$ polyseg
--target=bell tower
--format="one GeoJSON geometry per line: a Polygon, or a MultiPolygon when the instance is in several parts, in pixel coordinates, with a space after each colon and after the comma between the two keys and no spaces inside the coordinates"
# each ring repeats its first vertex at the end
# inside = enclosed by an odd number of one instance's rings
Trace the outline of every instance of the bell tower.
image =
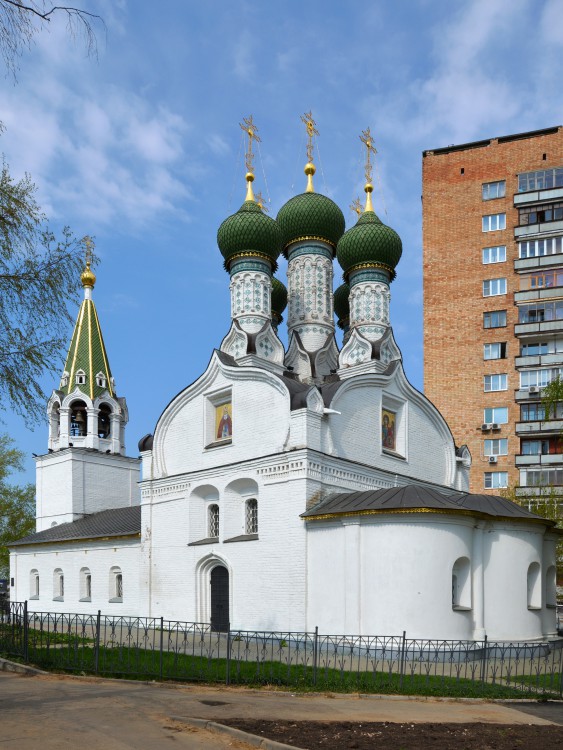
{"type": "Polygon", "coordinates": [[[52,392],[47,408],[49,426],[48,453],[36,458],[37,485],[37,531],[42,530],[56,524],[71,521],[91,513],[138,503],[136,484],[139,479],[139,460],[125,456],[125,427],[129,418],[125,398],[117,396],[93,296],[96,277],[92,269],[92,240],[87,236],[84,240],[86,252],[85,268],[81,276],[84,295],[78,314],[59,387],[52,392]]]}

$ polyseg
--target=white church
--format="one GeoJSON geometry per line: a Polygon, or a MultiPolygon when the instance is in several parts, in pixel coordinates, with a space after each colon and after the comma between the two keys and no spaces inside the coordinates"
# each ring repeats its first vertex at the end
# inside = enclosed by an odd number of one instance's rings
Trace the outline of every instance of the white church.
{"type": "Polygon", "coordinates": [[[218,229],[218,244],[230,279],[231,327],[201,376],[168,403],[153,431],[139,442],[140,458],[126,456],[125,435],[128,413],[125,399],[117,395],[93,299],[95,276],[88,261],[81,278],[84,294],[61,380],[48,402],[49,430],[48,452],[37,457],[37,532],[11,544],[11,600],[27,602],[30,611],[161,617],[172,620],[210,623],[214,629],[312,631],[330,634],[399,635],[404,630],[413,638],[537,640],[556,636],[555,525],[500,497],[468,494],[471,458],[466,446],[456,447],[448,425],[432,403],[408,382],[389,319],[390,286],[403,248],[399,236],[376,216],[371,203],[371,139],[367,130],[366,202],[356,224],[346,232],[342,211],[331,199],[313,190],[312,119],[307,123],[309,136],[306,191],[288,200],[274,220],[265,214],[253,195],[252,143],[256,130],[248,120],[247,193],[243,206],[218,229]],[[274,277],[280,252],[287,258],[287,288],[274,277]],[[276,333],[287,304],[288,351],[276,333]],[[334,259],[343,269],[345,283],[333,293],[334,259]],[[335,339],[335,312],[345,337],[340,351],[335,339]]]}

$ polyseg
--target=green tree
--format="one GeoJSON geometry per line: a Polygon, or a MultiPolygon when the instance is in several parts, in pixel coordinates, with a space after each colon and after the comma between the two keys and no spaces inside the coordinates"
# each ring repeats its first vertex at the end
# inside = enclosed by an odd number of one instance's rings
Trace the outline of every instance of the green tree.
{"type": "Polygon", "coordinates": [[[11,410],[23,416],[28,423],[39,422],[44,412],[46,397],[40,383],[42,377],[46,372],[55,373],[59,368],[66,348],[70,321],[67,303],[77,303],[80,289],[79,278],[84,262],[84,254],[81,240],[76,240],[68,228],[64,228],[61,239],[57,240],[47,226],[45,218],[36,200],[36,187],[28,174],[17,181],[11,176],[8,165],[3,158],[0,176],[0,411],[11,410]]]}
{"type": "Polygon", "coordinates": [[[542,388],[541,395],[541,402],[545,412],[545,420],[556,419],[560,413],[559,405],[563,403],[563,378],[558,374],[552,381],[542,388]]]}
{"type": "Polygon", "coordinates": [[[13,485],[7,481],[10,474],[23,468],[23,456],[22,452],[13,447],[13,442],[7,435],[0,435],[0,578],[7,578],[9,574],[9,552],[7,544],[33,532],[35,528],[35,489],[33,485],[19,486],[13,485]]]}

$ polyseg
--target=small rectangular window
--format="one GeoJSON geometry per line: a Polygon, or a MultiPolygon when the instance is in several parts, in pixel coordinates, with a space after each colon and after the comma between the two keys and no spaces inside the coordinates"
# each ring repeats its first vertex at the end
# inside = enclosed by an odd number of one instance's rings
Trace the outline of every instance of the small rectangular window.
{"type": "Polygon", "coordinates": [[[502,359],[506,358],[506,342],[498,342],[492,343],[484,344],[484,360],[502,359]]]}
{"type": "Polygon", "coordinates": [[[506,246],[495,246],[491,247],[483,248],[482,255],[482,260],[483,264],[497,263],[506,261],[506,246]]]}
{"type": "Polygon", "coordinates": [[[504,180],[494,182],[486,183],[482,184],[482,200],[490,200],[498,198],[505,197],[505,180],[504,180]]]}
{"type": "Polygon", "coordinates": [[[507,374],[492,374],[490,375],[484,375],[484,392],[502,391],[507,390],[507,374]]]}
{"type": "Polygon", "coordinates": [[[482,217],[482,232],[488,232],[493,231],[502,230],[506,228],[506,213],[500,213],[498,214],[486,215],[482,217]]]}
{"type": "Polygon", "coordinates": [[[489,424],[493,423],[500,424],[508,424],[508,407],[493,407],[491,408],[484,408],[484,417],[483,422],[489,424]]]}
{"type": "Polygon", "coordinates": [[[506,310],[499,310],[495,311],[489,311],[484,313],[484,328],[493,328],[506,327],[507,323],[506,310]]]}
{"type": "Polygon", "coordinates": [[[503,456],[508,454],[508,438],[501,438],[499,439],[486,439],[484,442],[484,456],[503,456]]]}
{"type": "Polygon", "coordinates": [[[483,280],[483,297],[492,296],[496,296],[506,294],[507,288],[507,282],[506,278],[497,278],[493,279],[483,280]]]}
{"type": "Polygon", "coordinates": [[[485,472],[484,477],[484,487],[487,489],[493,489],[506,488],[508,485],[508,472],[499,471],[497,472],[485,472]]]}

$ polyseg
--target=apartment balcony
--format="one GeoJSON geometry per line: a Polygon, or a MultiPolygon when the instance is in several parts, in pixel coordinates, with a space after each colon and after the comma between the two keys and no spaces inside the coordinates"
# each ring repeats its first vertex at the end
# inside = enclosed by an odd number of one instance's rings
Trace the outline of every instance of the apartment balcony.
{"type": "Polygon", "coordinates": [[[524,367],[533,367],[553,365],[563,365],[563,352],[557,353],[526,356],[515,356],[515,368],[524,367]]]}
{"type": "Polygon", "coordinates": [[[515,401],[519,403],[523,403],[531,401],[539,401],[541,398],[541,389],[537,386],[530,386],[532,387],[521,388],[515,390],[515,401]]]}
{"type": "Polygon", "coordinates": [[[546,287],[516,291],[514,294],[514,299],[515,303],[531,302],[538,301],[558,299],[563,298],[563,286],[550,287],[546,287]]]}
{"type": "Polygon", "coordinates": [[[563,319],[559,319],[557,320],[552,320],[539,322],[519,323],[515,324],[514,329],[515,336],[524,336],[554,333],[563,332],[563,319]]]}
{"type": "Polygon", "coordinates": [[[563,187],[556,187],[540,190],[536,190],[523,193],[518,193],[514,195],[514,205],[517,207],[547,201],[557,200],[563,198],[563,187]]]}
{"type": "Polygon", "coordinates": [[[563,231],[563,220],[559,220],[555,221],[550,221],[520,226],[516,226],[514,229],[514,235],[516,239],[520,239],[537,235],[561,234],[563,231]]]}
{"type": "Polygon", "coordinates": [[[514,270],[518,272],[546,268],[563,266],[563,253],[552,253],[552,254],[516,259],[514,262],[514,270]]]}
{"type": "Polygon", "coordinates": [[[559,419],[557,420],[549,420],[521,421],[515,423],[515,432],[517,436],[527,437],[535,435],[557,435],[563,432],[563,420],[559,419]]]}
{"type": "Polygon", "coordinates": [[[532,467],[545,467],[550,466],[563,467],[563,453],[556,453],[554,454],[537,454],[523,455],[517,454],[515,457],[515,464],[517,468],[532,467]]]}
{"type": "Polygon", "coordinates": [[[559,485],[539,486],[522,486],[522,485],[515,488],[515,493],[518,498],[538,498],[536,499],[549,498],[555,496],[559,497],[563,496],[563,486],[559,485]]]}

